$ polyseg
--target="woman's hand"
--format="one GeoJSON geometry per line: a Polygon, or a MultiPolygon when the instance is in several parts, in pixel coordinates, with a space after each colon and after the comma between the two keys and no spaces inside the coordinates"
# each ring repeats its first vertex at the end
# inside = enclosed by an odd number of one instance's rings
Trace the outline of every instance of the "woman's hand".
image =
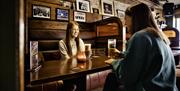
{"type": "Polygon", "coordinates": [[[122,52],[115,48],[112,48],[110,51],[111,54],[109,55],[113,55],[113,58],[120,58],[122,53],[120,53],[122,52]]]}
{"type": "Polygon", "coordinates": [[[114,53],[116,53],[120,54],[121,53],[118,49],[114,48],[114,53]]]}
{"type": "Polygon", "coordinates": [[[115,59],[109,59],[105,61],[105,63],[110,64],[112,64],[113,61],[115,61],[115,59]]]}

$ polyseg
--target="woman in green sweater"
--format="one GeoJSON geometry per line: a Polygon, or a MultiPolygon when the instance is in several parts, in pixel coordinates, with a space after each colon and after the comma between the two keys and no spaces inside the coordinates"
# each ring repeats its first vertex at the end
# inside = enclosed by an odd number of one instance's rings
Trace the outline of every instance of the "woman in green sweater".
{"type": "Polygon", "coordinates": [[[141,3],[136,5],[135,5],[128,8],[127,9],[125,13],[125,23],[128,30],[132,35],[127,44],[127,49],[125,53],[124,54],[124,58],[122,59],[105,61],[108,63],[112,65],[113,69],[114,72],[108,75],[104,88],[104,91],[119,91],[120,88],[122,88],[122,91],[178,91],[176,85],[175,64],[174,57],[170,48],[169,45],[170,44],[168,39],[158,27],[155,22],[150,9],[149,8],[146,4],[141,3]]]}

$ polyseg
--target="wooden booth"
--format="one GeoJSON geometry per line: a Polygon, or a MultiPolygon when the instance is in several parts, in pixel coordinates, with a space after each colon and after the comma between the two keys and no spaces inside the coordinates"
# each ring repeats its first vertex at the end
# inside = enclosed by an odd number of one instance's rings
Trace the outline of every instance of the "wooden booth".
{"type": "MultiPolygon", "coordinates": [[[[103,56],[107,56],[107,45],[108,39],[116,39],[116,46],[119,50],[123,51],[123,36],[122,23],[120,19],[116,17],[110,17],[112,18],[108,18],[94,22],[89,23],[85,23],[79,22],[80,28],[80,36],[86,44],[87,43],[91,43],[92,45],[92,49],[102,50],[96,55],[103,56]]],[[[61,39],[65,38],[66,32],[66,30],[48,30],[41,28],[43,27],[38,24],[43,24],[47,22],[45,21],[40,21],[32,19],[29,19],[28,26],[29,26],[28,31],[28,46],[31,40],[32,41],[37,41],[38,43],[38,51],[40,62],[43,68],[43,63],[45,63],[49,61],[60,61],[59,44],[58,44],[61,39]]],[[[109,66],[105,67],[107,69],[101,68],[97,68],[97,70],[86,73],[86,90],[89,90],[101,87],[102,88],[104,84],[105,79],[108,73],[111,71],[109,66]],[[99,81],[101,82],[96,82],[99,81]]],[[[35,88],[39,89],[44,87],[42,86],[46,86],[47,88],[51,88],[54,86],[57,88],[59,80],[64,80],[61,78],[52,80],[47,80],[43,83],[33,84],[32,85],[32,80],[30,76],[30,74],[34,74],[33,73],[28,71],[27,74],[26,79],[28,79],[27,84],[28,89],[32,89],[34,90],[35,88]],[[48,87],[47,83],[51,83],[52,84],[48,87]],[[45,84],[47,85],[43,85],[44,84],[45,84]]],[[[31,54],[29,50],[28,55],[31,54]]],[[[26,65],[30,65],[27,62],[26,65]]],[[[27,49],[29,49],[29,45],[27,49]]],[[[66,26],[67,24],[63,25],[66,26]]],[[[41,75],[36,75],[39,76],[41,75]]]]}

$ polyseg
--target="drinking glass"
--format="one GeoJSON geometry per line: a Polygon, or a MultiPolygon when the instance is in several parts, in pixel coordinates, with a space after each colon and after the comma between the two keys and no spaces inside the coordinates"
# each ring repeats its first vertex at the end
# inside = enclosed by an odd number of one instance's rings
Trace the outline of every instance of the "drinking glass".
{"type": "Polygon", "coordinates": [[[87,59],[89,59],[91,57],[92,53],[91,44],[85,44],[85,54],[87,59]]]}
{"type": "Polygon", "coordinates": [[[114,53],[113,55],[115,48],[116,50],[116,39],[108,39],[108,57],[113,58],[114,57],[114,53]]]}

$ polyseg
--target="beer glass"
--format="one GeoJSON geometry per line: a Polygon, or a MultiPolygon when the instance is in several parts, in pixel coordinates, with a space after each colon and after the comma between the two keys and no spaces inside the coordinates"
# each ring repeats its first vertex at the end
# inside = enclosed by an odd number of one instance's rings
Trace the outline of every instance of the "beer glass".
{"type": "Polygon", "coordinates": [[[108,57],[113,58],[114,56],[113,52],[116,48],[116,39],[108,39],[108,57]]]}
{"type": "Polygon", "coordinates": [[[85,44],[85,54],[87,59],[89,59],[91,56],[92,55],[91,44],[85,44]]]}

